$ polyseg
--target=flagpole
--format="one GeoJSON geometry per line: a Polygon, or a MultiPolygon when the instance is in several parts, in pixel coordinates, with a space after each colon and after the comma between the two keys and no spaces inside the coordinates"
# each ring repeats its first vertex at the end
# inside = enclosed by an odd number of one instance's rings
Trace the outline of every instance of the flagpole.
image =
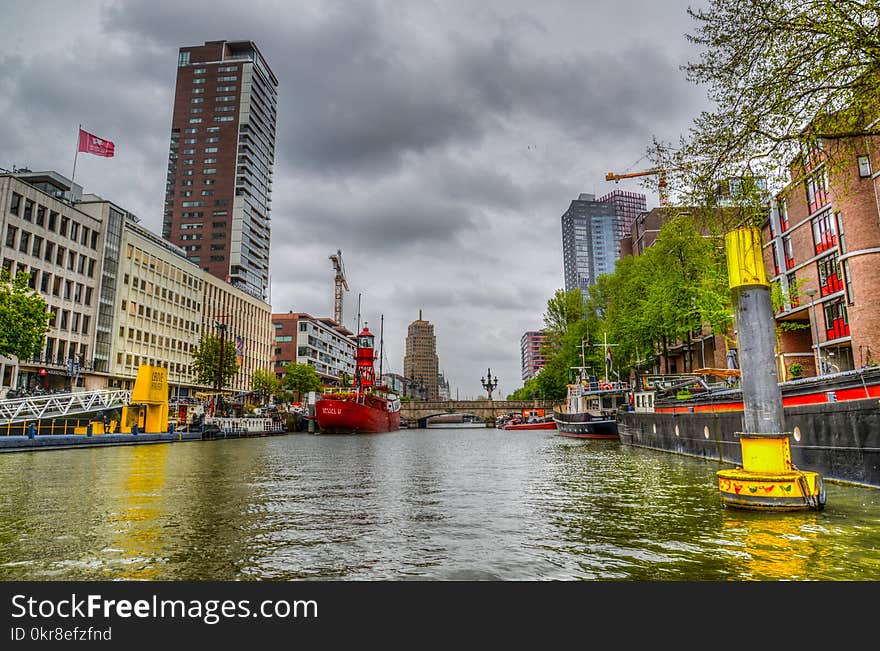
{"type": "Polygon", "coordinates": [[[75,174],[77,159],[79,151],[79,141],[81,129],[81,124],[79,124],[79,128],[77,134],[77,143],[75,156],[74,160],[72,176],[71,177],[71,182],[72,184],[75,178],[75,174]]]}

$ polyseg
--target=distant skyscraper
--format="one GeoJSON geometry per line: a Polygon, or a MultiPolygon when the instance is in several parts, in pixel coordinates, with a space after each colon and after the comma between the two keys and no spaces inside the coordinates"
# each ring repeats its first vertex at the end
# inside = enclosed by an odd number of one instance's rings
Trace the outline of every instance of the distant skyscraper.
{"type": "Polygon", "coordinates": [[[524,333],[521,339],[521,365],[522,373],[521,377],[524,382],[532,378],[543,368],[546,363],[547,359],[542,350],[546,340],[546,331],[528,331],[524,333]]]}
{"type": "Polygon", "coordinates": [[[619,242],[616,238],[616,221],[611,202],[595,201],[595,195],[582,193],[577,199],[572,201],[569,208],[561,217],[564,271],[566,292],[578,288],[585,296],[588,287],[596,282],[598,275],[613,272],[616,260],[619,253],[619,242]]]}
{"type": "Polygon", "coordinates": [[[213,275],[262,299],[267,300],[269,265],[271,187],[274,158],[277,91],[277,80],[253,41],[208,41],[204,45],[180,48],[172,124],[163,226],[163,237],[185,249],[188,258],[213,275]]]}
{"type": "Polygon", "coordinates": [[[619,190],[615,190],[599,198],[599,202],[609,202],[615,221],[616,238],[618,242],[618,250],[616,259],[620,259],[619,241],[631,233],[633,224],[639,214],[646,211],[646,195],[639,193],[619,190]]]}
{"type": "Polygon", "coordinates": [[[434,326],[429,322],[422,319],[422,313],[420,309],[418,320],[412,322],[408,328],[404,361],[404,375],[409,383],[414,384],[416,397],[423,397],[429,400],[438,400],[438,375],[439,363],[436,351],[436,341],[434,333],[434,326]]]}

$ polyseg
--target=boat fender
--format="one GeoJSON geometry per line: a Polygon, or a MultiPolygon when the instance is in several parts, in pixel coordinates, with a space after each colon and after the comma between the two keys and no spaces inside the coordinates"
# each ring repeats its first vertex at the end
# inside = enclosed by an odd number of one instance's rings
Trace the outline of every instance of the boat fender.
{"type": "Polygon", "coordinates": [[[611,384],[607,383],[604,383],[600,385],[600,389],[605,390],[611,390],[612,388],[611,384]]]}

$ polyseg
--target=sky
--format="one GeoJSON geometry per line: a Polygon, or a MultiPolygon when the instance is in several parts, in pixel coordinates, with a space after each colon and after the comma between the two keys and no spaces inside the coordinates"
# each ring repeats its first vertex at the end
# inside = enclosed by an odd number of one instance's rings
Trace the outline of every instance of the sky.
{"type": "Polygon", "coordinates": [[[684,35],[696,29],[686,10],[706,4],[697,0],[543,0],[415,0],[388,2],[379,0],[107,1],[0,0],[0,116],[0,167],[72,173],[79,126],[116,144],[115,158],[78,155],[75,182],[137,215],[145,227],[160,235],[178,49],[220,39],[254,41],[279,80],[270,251],[270,301],[274,313],[301,312],[332,318],[335,274],[329,256],[340,249],[350,290],[345,293],[343,323],[351,330],[364,321],[383,343],[382,371],[402,373],[407,328],[420,314],[434,326],[440,369],[449,380],[453,398],[486,397],[480,382],[489,369],[498,380],[496,399],[521,387],[520,339],[525,331],[541,329],[548,298],[564,286],[560,218],[580,192],[600,196],[616,189],[646,193],[649,210],[658,204],[656,192],[635,179],[608,183],[604,175],[649,169],[645,154],[654,139],[675,143],[709,105],[705,89],[688,82],[680,67],[700,54],[684,35]]]}

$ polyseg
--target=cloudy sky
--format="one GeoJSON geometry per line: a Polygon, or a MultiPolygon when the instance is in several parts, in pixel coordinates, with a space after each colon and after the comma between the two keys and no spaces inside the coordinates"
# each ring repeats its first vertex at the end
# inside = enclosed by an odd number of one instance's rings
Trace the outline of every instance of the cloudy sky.
{"type": "Polygon", "coordinates": [[[683,36],[695,28],[685,9],[706,4],[700,0],[480,0],[357,0],[141,1],[0,0],[0,116],[0,166],[72,173],[78,125],[117,144],[114,159],[79,155],[75,181],[138,215],[147,227],[160,234],[178,48],[215,40],[254,40],[280,81],[272,212],[271,301],[274,312],[303,311],[320,317],[333,315],[333,268],[328,256],[340,248],[351,290],[345,296],[344,322],[354,330],[360,295],[362,317],[377,334],[384,314],[384,371],[402,372],[406,330],[419,312],[434,325],[441,368],[459,398],[485,396],[479,381],[490,367],[503,396],[521,386],[519,341],[524,331],[541,328],[547,300],[563,284],[560,217],[579,193],[604,194],[616,188],[647,193],[649,208],[657,205],[657,195],[636,181],[605,182],[605,172],[637,171],[650,165],[643,157],[653,138],[675,142],[707,104],[705,90],[688,83],[679,67],[699,54],[683,36]]]}

